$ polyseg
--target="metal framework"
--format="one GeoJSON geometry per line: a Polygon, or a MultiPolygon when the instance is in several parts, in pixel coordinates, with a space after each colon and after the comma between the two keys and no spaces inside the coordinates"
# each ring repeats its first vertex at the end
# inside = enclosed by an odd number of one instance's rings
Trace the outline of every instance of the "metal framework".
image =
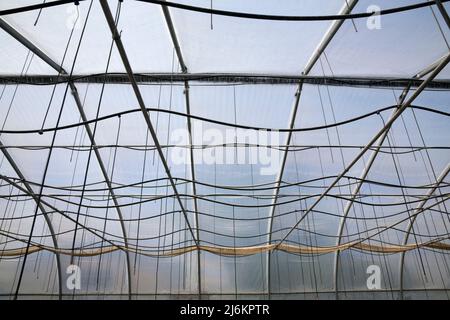
{"type": "Polygon", "coordinates": [[[279,242],[278,245],[285,241],[289,236],[301,222],[318,204],[340,180],[361,158],[384,133],[384,132],[389,130],[395,121],[411,104],[420,94],[425,88],[428,82],[435,78],[440,72],[450,61],[450,53],[448,53],[444,60],[442,60],[438,66],[434,70],[430,75],[422,84],[411,96],[406,102],[402,104],[395,114],[389,119],[381,129],[367,144],[350,163],[327,188],[318,198],[306,211],[304,214],[286,234],[279,242]]]}
{"type": "MultiPolygon", "coordinates": [[[[196,235],[198,243],[200,243],[200,230],[198,214],[198,208],[195,173],[193,141],[192,140],[192,127],[190,115],[191,115],[189,93],[189,84],[188,80],[184,80],[184,90],[187,119],[188,138],[190,163],[190,171],[192,183],[193,202],[195,215],[196,235]]],[[[182,75],[188,75],[188,69],[185,63],[176,33],[172,20],[168,6],[161,6],[176,54],[182,71],[182,75]]],[[[200,249],[197,253],[197,267],[198,289],[198,294],[200,298],[202,293],[201,270],[201,252],[200,249]]]]}
{"type": "MultiPolygon", "coordinates": [[[[389,130],[386,130],[378,139],[375,144],[372,152],[359,178],[361,178],[353,190],[350,199],[347,203],[343,213],[343,216],[340,220],[339,226],[338,228],[336,245],[340,245],[342,241],[342,237],[345,225],[348,215],[361,188],[364,183],[364,181],[367,177],[372,166],[388,134],[389,130]]],[[[338,296],[338,276],[340,252],[338,250],[335,255],[333,272],[334,286],[337,298],[338,296]]],[[[419,79],[425,76],[434,70],[445,57],[445,56],[416,74],[412,79],[419,79]]],[[[389,118],[389,120],[394,117],[399,108],[401,107],[409,92],[410,88],[408,85],[403,91],[399,99],[397,108],[393,110],[389,118]]]]}
{"type": "MultiPolygon", "coordinates": [[[[421,213],[425,204],[428,202],[428,198],[426,198],[415,208],[413,217],[410,220],[407,229],[406,233],[403,240],[403,244],[407,244],[411,231],[413,231],[414,225],[417,218],[417,215],[421,213]]],[[[433,177],[436,179],[435,186],[430,189],[427,194],[428,197],[432,196],[434,194],[448,174],[450,170],[450,163],[446,167],[438,177],[433,177]]],[[[401,253],[399,265],[400,291],[401,298],[403,298],[404,288],[404,271],[405,253],[401,253]]],[[[448,28],[450,29],[450,18],[447,12],[442,4],[440,0],[434,0],[448,28]]],[[[445,205],[445,201],[443,204],[445,205]]]]}
{"type": "MultiPolygon", "coordinates": [[[[344,22],[344,20],[334,20],[332,23],[312,55],[304,69],[302,75],[308,75],[324,51],[344,22]]],[[[292,132],[288,132],[285,143],[287,147],[282,159],[279,172],[276,179],[274,193],[274,198],[270,213],[270,219],[268,225],[268,243],[271,244],[272,240],[273,221],[279,192],[289,151],[289,146],[291,142],[292,132]]],[[[300,80],[296,93],[290,117],[289,126],[290,129],[294,128],[299,106],[301,91],[302,93],[303,82],[300,80]]],[[[269,299],[270,297],[271,286],[270,275],[271,257],[272,253],[268,252],[267,257],[266,274],[268,293],[269,299]]],[[[346,2],[337,15],[345,15],[350,13],[357,3],[357,0],[353,0],[346,2]]]]}
{"type": "Polygon", "coordinates": [[[443,5],[441,0],[436,0],[434,1],[438,8],[448,28],[450,28],[450,18],[444,6],[443,5]]]}
{"type": "MultiPolygon", "coordinates": [[[[339,224],[336,245],[341,244],[346,220],[364,182],[387,136],[392,125],[420,94],[424,89],[450,89],[450,80],[434,80],[440,71],[450,62],[450,52],[440,59],[409,79],[374,77],[344,77],[310,76],[309,74],[327,47],[341,27],[345,20],[334,20],[317,46],[300,76],[261,74],[189,73],[182,52],[172,20],[168,6],[160,5],[181,69],[181,73],[136,74],[132,69],[107,0],[100,0],[102,9],[126,72],[122,74],[115,73],[71,76],[56,62],[0,17],[0,27],[58,72],[58,76],[48,75],[17,76],[11,75],[0,77],[0,84],[45,84],[68,83],[83,123],[88,121],[75,83],[100,83],[131,84],[134,93],[168,179],[195,244],[199,249],[200,243],[200,232],[194,159],[194,152],[189,91],[190,82],[195,81],[202,85],[220,83],[293,84],[297,86],[289,120],[289,128],[293,130],[299,111],[301,94],[304,84],[365,87],[396,88],[404,88],[398,104],[381,130],[372,138],[314,202],[280,240],[277,246],[284,242],[295,229],[305,218],[338,183],[343,176],[361,159],[368,150],[372,150],[369,160],[362,172],[359,181],[352,191],[339,224]],[[167,161],[162,150],[166,147],[160,144],[139,88],[140,84],[153,84],[176,83],[184,86],[184,90],[189,138],[188,144],[190,161],[190,170],[195,222],[194,229],[189,221],[188,212],[184,206],[167,161]],[[417,88],[408,100],[406,98],[411,88],[417,88]],[[427,79],[421,80],[425,75],[429,75],[427,79]]],[[[293,132],[289,131],[286,138],[281,165],[275,183],[267,230],[267,243],[271,245],[274,218],[288,156],[293,132]]],[[[121,210],[106,168],[102,159],[93,133],[88,123],[84,125],[110,194],[114,203],[120,222],[126,248],[128,248],[127,234],[121,210]]],[[[43,215],[50,231],[55,248],[59,248],[51,220],[43,204],[39,202],[30,185],[4,145],[0,141],[0,148],[17,175],[21,179],[26,191],[35,201],[43,215]]],[[[424,199],[419,203],[410,219],[403,241],[403,245],[407,244],[418,214],[423,212],[425,205],[447,176],[450,170],[449,164],[436,179],[435,185],[429,189],[424,199]]],[[[265,277],[268,297],[271,297],[271,262],[272,252],[268,251],[266,260],[265,277]]],[[[338,286],[339,261],[340,255],[338,250],[334,259],[333,270],[334,292],[337,299],[340,292],[338,286]]],[[[125,250],[126,258],[128,286],[128,298],[133,296],[129,252],[125,250]]],[[[202,297],[201,264],[201,255],[198,249],[197,259],[198,297],[202,297]]],[[[337,15],[347,15],[351,13],[358,0],[348,0],[337,15]]],[[[403,287],[405,252],[400,257],[399,271],[400,277],[400,294],[403,295],[403,287]]],[[[55,255],[58,272],[59,298],[63,295],[62,289],[60,256],[56,251],[55,255]]],[[[450,29],[450,19],[440,0],[434,0],[435,4],[441,13],[446,24],[450,29]]]]}
{"type": "Polygon", "coordinates": [[[113,17],[110,10],[107,0],[100,0],[101,6],[110,29],[115,43],[132,86],[135,95],[147,125],[149,131],[156,147],[161,161],[163,165],[178,203],[183,214],[196,246],[199,247],[199,243],[195,236],[188,218],[187,212],[185,209],[171,173],[167,162],[165,158],[156,133],[153,126],[137,83],[136,83],[133,72],[123,45],[113,17]]]}
{"type": "MultiPolygon", "coordinates": [[[[3,144],[0,140],[0,148],[5,157],[15,172],[18,177],[22,182],[24,186],[39,208],[43,215],[46,223],[51,234],[53,244],[57,250],[59,248],[57,239],[52,222],[52,221],[48,215],[48,212],[39,200],[37,195],[36,195],[20,169],[12,157],[9,153],[6,148],[3,147],[3,144]]],[[[55,252],[56,266],[57,270],[58,284],[58,295],[59,299],[62,299],[62,278],[61,263],[60,254],[57,252],[55,252]]]]}
{"type": "MultiPolygon", "coordinates": [[[[424,199],[419,203],[409,221],[404,238],[402,242],[403,245],[407,245],[410,234],[413,229],[413,227],[418,215],[424,211],[424,205],[429,201],[429,197],[433,195],[447,176],[450,171],[450,164],[447,165],[442,172],[437,178],[434,187],[430,188],[426,195],[425,199],[424,199]]],[[[403,299],[404,285],[404,270],[405,252],[402,252],[400,256],[399,268],[400,288],[400,294],[403,299]]]]}
{"type": "MultiPolygon", "coordinates": [[[[54,61],[35,45],[16,30],[0,17],[0,27],[40,58],[56,71],[61,74],[65,75],[69,74],[64,69],[64,68],[54,61]]],[[[120,220],[121,228],[124,238],[125,246],[128,247],[128,238],[123,220],[123,216],[118,202],[112,187],[106,168],[100,155],[99,151],[96,147],[94,136],[89,124],[86,123],[84,127],[88,135],[91,142],[92,148],[96,156],[100,168],[114,203],[118,216],[120,220]]],[[[83,121],[86,122],[87,118],[76,87],[72,81],[69,81],[69,86],[78,110],[83,121]]],[[[126,258],[127,270],[128,292],[129,297],[131,300],[131,273],[129,253],[128,251],[125,252],[126,258]]]]}

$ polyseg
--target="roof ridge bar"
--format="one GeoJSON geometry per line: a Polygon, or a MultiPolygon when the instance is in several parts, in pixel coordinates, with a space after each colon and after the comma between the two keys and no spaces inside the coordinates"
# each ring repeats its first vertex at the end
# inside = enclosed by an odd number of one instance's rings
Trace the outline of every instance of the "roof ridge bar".
{"type": "MultiPolygon", "coordinates": [[[[322,38],[305,67],[301,75],[303,76],[307,76],[314,66],[330,42],[343,24],[345,20],[336,20],[332,22],[322,38]]],[[[270,244],[272,240],[273,221],[276,208],[276,204],[286,164],[289,151],[289,147],[287,147],[283,154],[280,170],[275,181],[276,188],[274,190],[274,198],[270,213],[270,219],[268,225],[268,244],[270,244]]],[[[289,122],[289,127],[290,129],[294,128],[303,84],[303,80],[300,80],[297,88],[289,122]]],[[[344,15],[350,13],[357,4],[358,0],[350,0],[345,2],[337,15],[344,15]]],[[[267,254],[266,276],[267,282],[268,297],[270,298],[271,290],[270,272],[271,260],[271,254],[270,250],[267,254]]],[[[285,145],[289,146],[292,136],[292,132],[288,132],[287,135],[285,145]]]]}
{"type": "MultiPolygon", "coordinates": [[[[382,76],[372,77],[374,76],[320,76],[316,75],[298,76],[286,74],[259,74],[237,73],[178,73],[143,73],[135,74],[135,79],[137,83],[150,84],[170,84],[179,83],[183,84],[187,81],[194,81],[205,84],[199,84],[199,86],[207,86],[213,83],[238,85],[245,84],[267,84],[282,85],[297,84],[301,81],[305,84],[333,86],[380,88],[384,89],[395,88],[405,88],[408,84],[412,87],[417,87],[422,83],[421,76],[413,78],[382,76]]],[[[50,85],[63,83],[71,81],[75,83],[96,83],[129,84],[129,80],[126,74],[114,72],[108,73],[79,74],[71,76],[62,74],[58,76],[48,74],[32,75],[22,75],[0,74],[0,84],[50,85]]],[[[439,89],[450,90],[450,78],[435,80],[429,83],[427,88],[432,89],[439,89]]]]}
{"type": "MultiPolygon", "coordinates": [[[[203,86],[214,85],[215,83],[232,85],[253,84],[264,84],[281,85],[298,84],[300,80],[305,84],[333,86],[339,86],[388,89],[393,88],[404,88],[409,84],[413,87],[417,87],[423,82],[419,79],[408,78],[380,77],[329,76],[296,76],[277,74],[267,74],[253,75],[242,73],[229,74],[225,73],[153,73],[148,73],[144,74],[136,74],[135,79],[137,83],[141,83],[146,85],[157,84],[166,84],[183,83],[189,81],[195,81],[199,83],[197,86],[203,86]]],[[[129,80],[126,74],[116,73],[110,73],[106,74],[79,74],[70,76],[61,74],[58,76],[46,74],[38,75],[11,75],[5,74],[0,75],[0,84],[13,85],[13,84],[36,85],[49,85],[65,83],[71,81],[75,83],[96,83],[129,84],[129,80]]],[[[438,90],[440,89],[448,91],[450,88],[450,79],[438,79],[429,83],[427,88],[438,90]]]]}

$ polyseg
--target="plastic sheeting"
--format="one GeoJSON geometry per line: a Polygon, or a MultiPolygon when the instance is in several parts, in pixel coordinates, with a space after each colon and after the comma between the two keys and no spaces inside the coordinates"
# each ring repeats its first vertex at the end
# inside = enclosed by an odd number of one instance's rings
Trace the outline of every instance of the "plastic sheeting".
{"type": "MultiPolygon", "coordinates": [[[[422,297],[429,289],[428,297],[447,297],[449,288],[448,227],[448,179],[445,173],[440,185],[434,184],[449,164],[449,91],[426,88],[393,124],[379,149],[370,148],[311,212],[307,210],[384,125],[399,103],[404,88],[335,86],[302,84],[261,84],[207,81],[140,82],[138,86],[158,140],[152,138],[130,83],[75,82],[79,106],[68,83],[51,84],[21,83],[26,75],[57,75],[56,71],[9,34],[0,29],[0,76],[16,76],[19,81],[0,84],[0,140],[3,152],[0,161],[0,297],[34,294],[56,298],[60,295],[171,298],[181,296],[236,297],[353,298],[356,291],[364,291],[367,297],[422,297]],[[75,291],[65,287],[65,270],[73,263],[81,269],[81,288],[75,291]],[[370,264],[380,267],[381,287],[379,291],[369,292],[366,283],[370,264]],[[244,130],[245,126],[283,130],[270,130],[273,140],[252,139],[250,132],[268,133],[264,130],[244,130]],[[266,171],[268,165],[248,155],[253,151],[259,156],[270,154],[274,170],[266,171]],[[174,181],[176,195],[157,149],[159,145],[174,181]],[[379,150],[363,182],[359,179],[375,151],[379,150]],[[284,166],[279,192],[275,191],[280,170],[284,166]],[[191,138],[176,136],[190,128],[191,138]],[[297,96],[298,112],[292,118],[297,96]],[[359,192],[353,195],[356,186],[362,182],[359,192]],[[207,162],[211,157],[225,161],[207,162]],[[82,120],[80,106],[87,118],[82,120]]],[[[228,73],[253,75],[301,75],[333,21],[294,22],[241,19],[168,8],[180,49],[175,48],[170,26],[160,6],[131,0],[122,3],[117,29],[134,73],[183,73],[183,61],[189,73],[228,73]]],[[[448,54],[449,29],[435,5],[380,17],[380,28],[368,29],[367,19],[345,20],[311,70],[311,76],[338,76],[377,77],[409,79],[448,54]]],[[[70,4],[0,17],[60,66],[77,76],[126,72],[99,3],[94,1],[88,18],[89,1],[82,1],[78,7],[70,4]]],[[[213,1],[213,9],[264,14],[308,16],[337,14],[346,5],[346,1],[213,1]]],[[[383,9],[412,4],[420,1],[376,2],[383,9]]],[[[39,2],[1,1],[0,10],[39,2]]],[[[352,12],[366,12],[373,1],[358,1],[352,12]]],[[[210,1],[179,2],[209,8],[210,1]]],[[[448,65],[436,77],[442,80],[449,80],[448,65]]],[[[117,2],[108,3],[115,17],[117,2]]],[[[417,88],[413,87],[406,93],[406,100],[417,88]]]]}

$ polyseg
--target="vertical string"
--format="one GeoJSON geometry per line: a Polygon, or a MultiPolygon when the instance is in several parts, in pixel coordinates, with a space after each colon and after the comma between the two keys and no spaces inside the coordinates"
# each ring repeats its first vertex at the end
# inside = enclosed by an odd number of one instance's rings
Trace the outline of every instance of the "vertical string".
{"type": "MultiPolygon", "coordinates": [[[[355,32],[358,32],[354,19],[351,19],[353,27],[354,27],[355,32]]],[[[345,0],[347,7],[348,9],[349,7],[348,0],[345,0]]]]}
{"type": "MultiPolygon", "coordinates": [[[[322,115],[324,122],[325,126],[327,126],[328,125],[325,113],[323,102],[321,94],[320,88],[321,87],[317,86],[318,94],[321,107],[322,115]]],[[[331,143],[329,131],[328,126],[326,129],[326,132],[328,143],[330,147],[330,149],[329,147],[332,163],[334,163],[334,159],[333,152],[331,147],[331,143]]]]}
{"type": "MultiPolygon", "coordinates": [[[[234,275],[235,295],[235,299],[237,299],[238,292],[237,271],[237,257],[238,256],[234,255],[234,275]]],[[[237,125],[237,118],[236,91],[236,86],[233,86],[233,98],[234,120],[234,124],[237,125]]],[[[233,228],[233,245],[235,249],[236,247],[236,236],[235,215],[235,207],[233,204],[232,208],[233,228]]],[[[235,160],[235,164],[238,165],[238,158],[237,137],[238,133],[237,132],[237,128],[235,127],[235,160]]]]}
{"type": "MultiPolygon", "coordinates": [[[[53,148],[56,139],[56,135],[57,131],[54,131],[45,167],[43,172],[42,181],[38,196],[30,232],[28,239],[25,253],[22,264],[21,269],[14,296],[14,300],[17,300],[26,263],[32,238],[37,216],[38,211],[42,195],[43,195],[43,186],[45,185],[45,181],[49,166],[53,148]]],[[[87,23],[92,5],[93,2],[91,0],[88,11],[78,44],[74,59],[70,73],[70,76],[72,76],[75,65],[87,23]]],[[[62,102],[61,106],[56,123],[56,128],[59,124],[61,119],[65,104],[65,100],[67,96],[69,85],[69,83],[67,83],[62,102]]],[[[71,37],[70,36],[67,45],[67,48],[69,44],[71,37]]],[[[71,35],[74,29],[73,26],[71,35]]]]}
{"type": "MultiPolygon", "coordinates": [[[[121,118],[122,117],[118,116],[118,127],[116,137],[114,150],[113,155],[112,167],[111,172],[111,176],[110,178],[111,184],[114,180],[114,171],[116,160],[119,141],[121,129],[121,118]]],[[[110,200],[112,197],[109,193],[108,195],[105,215],[102,232],[101,248],[103,248],[104,243],[103,239],[105,238],[106,231],[110,204],[110,200]]],[[[103,254],[100,254],[99,259],[97,274],[97,292],[99,289],[99,281],[101,265],[101,262],[103,254]]],[[[109,254],[109,257],[112,257],[112,254],[109,254]]],[[[105,281],[105,287],[106,285],[106,279],[105,281]]],[[[110,270],[109,267],[108,270],[110,270]]]]}
{"type": "MultiPolygon", "coordinates": [[[[401,121],[405,130],[406,135],[408,140],[409,145],[410,145],[415,162],[417,162],[417,160],[415,152],[413,147],[412,142],[406,123],[404,119],[404,115],[403,113],[400,115],[401,121]]],[[[396,101],[397,105],[400,105],[400,102],[397,97],[394,90],[392,88],[392,92],[396,101]]]]}
{"type": "MultiPolygon", "coordinates": [[[[213,15],[211,11],[210,18],[210,29],[213,30],[213,15]]],[[[210,8],[212,11],[213,7],[213,0],[210,0],[210,8]]]]}
{"type": "MultiPolygon", "coordinates": [[[[407,203],[405,193],[402,186],[401,188],[402,196],[405,203],[406,210],[408,214],[409,220],[411,221],[410,209],[407,203]]],[[[419,257],[420,262],[424,277],[425,277],[426,280],[426,272],[424,264],[421,253],[420,254],[420,249],[418,246],[417,250],[419,257]]],[[[402,181],[401,181],[396,161],[392,153],[392,148],[391,151],[392,159],[397,176],[400,185],[402,185],[402,181]]],[[[414,226],[412,226],[412,231],[414,236],[415,244],[418,245],[418,241],[417,236],[414,230],[414,226]]],[[[385,122],[383,117],[380,112],[379,114],[380,118],[382,121],[383,126],[385,126],[385,122]]],[[[387,136],[387,141],[389,146],[391,145],[389,136],[389,132],[387,136]]]]}
{"type": "MultiPolygon", "coordinates": [[[[74,261],[74,252],[76,244],[76,240],[78,229],[78,225],[80,213],[83,202],[84,196],[86,191],[86,187],[92,156],[92,152],[94,148],[94,141],[96,134],[98,126],[98,122],[94,122],[94,127],[92,133],[92,139],[90,142],[90,146],[85,170],[84,175],[83,183],[77,210],[76,217],[76,221],[72,243],[72,253],[70,261],[72,265],[74,261]]],[[[102,85],[98,102],[96,114],[96,118],[100,117],[99,116],[103,99],[106,82],[106,77],[109,67],[111,59],[112,51],[114,40],[111,40],[110,48],[105,70],[104,79],[102,85]]],[[[115,22],[117,26],[119,20],[120,14],[121,2],[118,2],[116,11],[116,15],[115,22]]],[[[99,281],[101,262],[102,258],[100,254],[97,275],[97,291],[99,288],[99,281]]],[[[105,214],[105,223],[104,228],[106,228],[106,221],[108,214],[108,207],[105,214]]],[[[109,204],[109,197],[108,202],[109,204]]],[[[91,4],[92,7],[92,1],[91,4]]]]}
{"type": "MultiPolygon", "coordinates": [[[[141,176],[140,197],[140,202],[138,208],[137,232],[136,241],[136,250],[140,249],[139,248],[140,227],[142,207],[143,195],[144,184],[145,178],[146,163],[147,155],[147,150],[149,133],[147,129],[146,131],[145,146],[143,163],[141,176]]],[[[134,269],[134,275],[136,272],[136,265],[138,254],[136,251],[135,255],[134,264],[133,271],[134,269]]]]}
{"type": "MultiPolygon", "coordinates": [[[[38,12],[37,16],[33,25],[36,26],[38,22],[41,15],[42,11],[43,8],[40,8],[38,12]]],[[[45,0],[41,3],[45,4],[46,2],[46,0],[45,0]]],[[[77,9],[78,11],[78,7],[77,5],[77,9]]]]}
{"type": "MultiPolygon", "coordinates": [[[[19,86],[19,81],[15,86],[14,91],[9,104],[8,107],[5,117],[2,124],[1,130],[3,131],[10,114],[19,86]]],[[[27,74],[29,68],[31,64],[34,54],[29,49],[21,70],[20,77],[22,77],[27,74]],[[28,61],[29,57],[31,59],[28,61]]],[[[2,135],[0,132],[0,136],[2,135]]]]}
{"type": "MultiPolygon", "coordinates": [[[[293,153],[294,157],[295,167],[296,177],[296,181],[299,182],[300,180],[300,174],[298,166],[297,153],[295,150],[293,153]]],[[[304,271],[302,266],[299,271],[300,271],[303,288],[304,293],[306,293],[306,287],[304,271]]],[[[297,222],[299,219],[298,212],[302,213],[303,211],[302,202],[301,200],[297,203],[299,203],[299,210],[295,212],[295,218],[297,222]]],[[[302,195],[301,185],[298,182],[297,186],[299,199],[301,199],[302,195]]],[[[297,232],[297,239],[300,245],[301,241],[300,234],[301,233],[297,232]]],[[[298,255],[300,264],[304,263],[301,255],[298,255]]],[[[296,135],[293,135],[293,141],[295,145],[296,143],[296,135]]]]}

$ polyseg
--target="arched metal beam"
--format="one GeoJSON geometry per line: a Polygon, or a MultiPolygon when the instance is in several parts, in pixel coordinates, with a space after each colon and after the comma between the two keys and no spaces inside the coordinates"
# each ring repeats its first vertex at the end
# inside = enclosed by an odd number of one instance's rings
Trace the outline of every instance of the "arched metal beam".
{"type": "MultiPolygon", "coordinates": [[[[47,225],[51,234],[52,241],[55,248],[59,248],[58,243],[53,226],[52,222],[49,216],[47,211],[41,203],[23,174],[7,150],[3,146],[2,142],[0,140],[0,148],[5,157],[15,172],[17,176],[21,179],[24,186],[38,206],[43,215],[47,225]]],[[[60,301],[62,298],[62,274],[60,256],[59,252],[55,252],[58,280],[58,294],[60,301]]]]}
{"type": "MultiPolygon", "coordinates": [[[[346,221],[351,208],[352,208],[354,201],[358,194],[379,152],[380,148],[383,144],[388,134],[388,129],[383,134],[377,141],[373,151],[372,152],[369,159],[366,164],[359,178],[360,179],[357,184],[354,188],[350,197],[344,209],[343,215],[340,219],[337,235],[336,245],[340,245],[342,241],[343,232],[346,221]]],[[[338,277],[339,269],[340,251],[338,250],[335,254],[334,260],[333,275],[334,287],[336,299],[340,298],[339,297],[339,292],[338,277]]],[[[402,94],[400,100],[398,107],[392,111],[389,119],[394,116],[401,104],[405,98],[409,90],[405,89],[402,94]]]]}
{"type": "MultiPolygon", "coordinates": [[[[192,125],[190,117],[187,117],[188,141],[190,148],[189,147],[190,163],[190,170],[192,182],[192,191],[194,198],[193,200],[195,216],[196,236],[200,245],[200,235],[199,231],[200,227],[199,225],[198,208],[196,185],[195,171],[192,135],[192,125]]],[[[168,6],[161,6],[165,19],[171,38],[181,69],[183,75],[188,75],[188,69],[185,63],[177,36],[170,13],[168,6]]],[[[198,293],[200,299],[202,292],[201,269],[201,251],[197,250],[197,266],[198,288],[198,293]]],[[[188,80],[184,80],[184,90],[186,110],[186,115],[191,116],[189,89],[189,84],[188,80]]]]}
{"type": "Polygon", "coordinates": [[[441,0],[436,0],[433,2],[435,2],[438,8],[438,9],[443,17],[445,22],[446,23],[448,28],[450,29],[450,18],[444,6],[443,5],[441,0]]]}
{"type": "MultiPolygon", "coordinates": [[[[433,194],[439,187],[439,186],[447,176],[450,171],[450,162],[437,178],[434,187],[430,188],[425,197],[418,205],[414,211],[414,215],[409,222],[406,231],[402,244],[405,245],[407,244],[412,229],[417,218],[418,214],[422,212],[424,206],[433,194]]],[[[400,289],[400,294],[403,299],[404,283],[404,266],[405,256],[406,252],[402,252],[400,258],[399,267],[400,289]]]]}
{"type": "Polygon", "coordinates": [[[367,144],[350,163],[344,169],[339,175],[306,211],[302,216],[290,229],[286,234],[279,242],[276,246],[277,247],[285,241],[293,231],[319,203],[334,187],[347,172],[355,165],[372,146],[383,135],[385,131],[388,131],[397,118],[404,112],[426,87],[428,82],[432,81],[450,61],[450,52],[445,57],[422,84],[398,110],[372,138],[367,144]]]}
{"type": "MultiPolygon", "coordinates": [[[[123,215],[118,202],[114,191],[106,168],[102,159],[95,140],[94,135],[89,125],[90,124],[86,124],[85,129],[91,142],[92,148],[95,154],[100,168],[108,188],[118,215],[120,222],[121,230],[123,234],[125,246],[127,249],[129,244],[126,230],[123,218],[123,215]]],[[[77,90],[75,85],[71,81],[69,84],[79,112],[82,119],[85,123],[87,121],[87,117],[85,113],[77,90]]],[[[126,258],[127,270],[128,292],[129,299],[131,299],[132,292],[131,277],[131,263],[129,253],[127,250],[125,253],[126,258]]]]}
{"type": "MultiPolygon", "coordinates": [[[[343,215],[340,221],[337,234],[338,238],[337,237],[336,246],[341,243],[344,228],[348,214],[353,205],[354,201],[358,194],[385,140],[389,131],[387,129],[378,139],[368,160],[360,176],[360,179],[354,188],[344,210],[343,215]]],[[[336,297],[338,299],[338,281],[339,265],[340,253],[338,250],[335,255],[333,272],[334,286],[336,297]]],[[[434,70],[445,57],[444,56],[415,75],[412,79],[416,80],[420,79],[434,70]]],[[[411,86],[407,86],[403,91],[400,97],[397,108],[392,111],[388,121],[392,118],[401,106],[407,96],[411,86]]]]}
{"type": "MultiPolygon", "coordinates": [[[[20,33],[12,26],[5,21],[4,19],[0,18],[0,27],[40,58],[56,71],[60,74],[65,75],[69,75],[64,68],[57,63],[34,44],[20,33]]],[[[116,197],[112,187],[111,181],[109,179],[108,173],[96,145],[95,139],[89,124],[85,124],[85,129],[91,142],[93,150],[96,156],[100,168],[114,203],[120,222],[121,228],[124,238],[125,246],[128,247],[128,239],[125,226],[123,220],[123,216],[116,197]]],[[[85,113],[76,87],[72,80],[68,82],[78,110],[84,123],[88,120],[85,113]]],[[[130,300],[131,298],[132,291],[131,286],[131,273],[129,251],[124,252],[126,256],[128,289],[128,294],[130,300]]]]}
{"type": "MultiPolygon", "coordinates": [[[[343,228],[350,209],[352,207],[353,201],[358,193],[378,153],[380,147],[383,143],[387,135],[388,131],[386,131],[378,140],[376,149],[372,153],[370,158],[364,170],[361,175],[361,179],[352,193],[351,200],[349,200],[345,209],[339,225],[337,245],[341,243],[343,228]]],[[[338,250],[335,255],[334,268],[334,283],[336,298],[338,298],[338,273],[340,252],[338,250]]],[[[429,66],[414,76],[413,78],[418,80],[435,69],[445,57],[445,56],[429,66]]],[[[405,252],[402,252],[400,260],[400,293],[403,298],[403,284],[404,264],[405,252]]],[[[450,29],[450,19],[440,0],[436,0],[435,2],[447,25],[450,29]]],[[[405,245],[407,242],[417,216],[415,215],[409,222],[408,229],[403,242],[405,245]]],[[[400,98],[401,99],[399,105],[403,102],[409,91],[410,87],[406,87],[400,98]]],[[[420,203],[415,212],[417,212],[422,209],[423,205],[427,202],[428,199],[426,199],[420,203]]],[[[437,186],[429,190],[430,195],[436,190],[437,186]]],[[[436,184],[440,184],[439,177],[436,184]]],[[[396,110],[394,110],[391,117],[394,115],[396,110]]],[[[446,174],[444,169],[445,176],[448,172],[446,174]]]]}
{"type": "MultiPolygon", "coordinates": [[[[333,21],[310,58],[302,73],[302,76],[307,76],[310,72],[335,35],[343,24],[345,20],[336,20],[333,21]]],[[[275,213],[276,205],[285,168],[289,152],[289,147],[283,152],[283,157],[281,163],[280,170],[276,178],[275,187],[273,195],[274,196],[270,213],[270,218],[267,229],[268,235],[267,243],[271,245],[272,239],[273,222],[275,213]]],[[[295,125],[303,85],[303,81],[300,79],[295,95],[295,97],[289,120],[289,128],[293,129],[295,125]]],[[[266,265],[266,285],[268,292],[268,296],[270,299],[271,289],[271,282],[270,278],[271,272],[271,258],[272,254],[269,250],[267,254],[266,265]]],[[[351,0],[346,2],[340,10],[338,14],[341,15],[349,14],[358,2],[358,0],[351,0]]],[[[292,132],[289,132],[286,137],[285,145],[289,146],[291,142],[292,136],[292,132]]]]}
{"type": "Polygon", "coordinates": [[[144,101],[137,83],[134,77],[134,74],[129,61],[119,33],[115,24],[115,22],[109,7],[107,0],[101,0],[100,3],[113,38],[125,69],[130,81],[132,87],[148,129],[156,147],[158,154],[174,193],[187,224],[193,240],[198,248],[199,247],[199,243],[190,224],[187,213],[182,202],[174,180],[166,159],[163,152],[156,133],[145,105],[144,101]]]}

